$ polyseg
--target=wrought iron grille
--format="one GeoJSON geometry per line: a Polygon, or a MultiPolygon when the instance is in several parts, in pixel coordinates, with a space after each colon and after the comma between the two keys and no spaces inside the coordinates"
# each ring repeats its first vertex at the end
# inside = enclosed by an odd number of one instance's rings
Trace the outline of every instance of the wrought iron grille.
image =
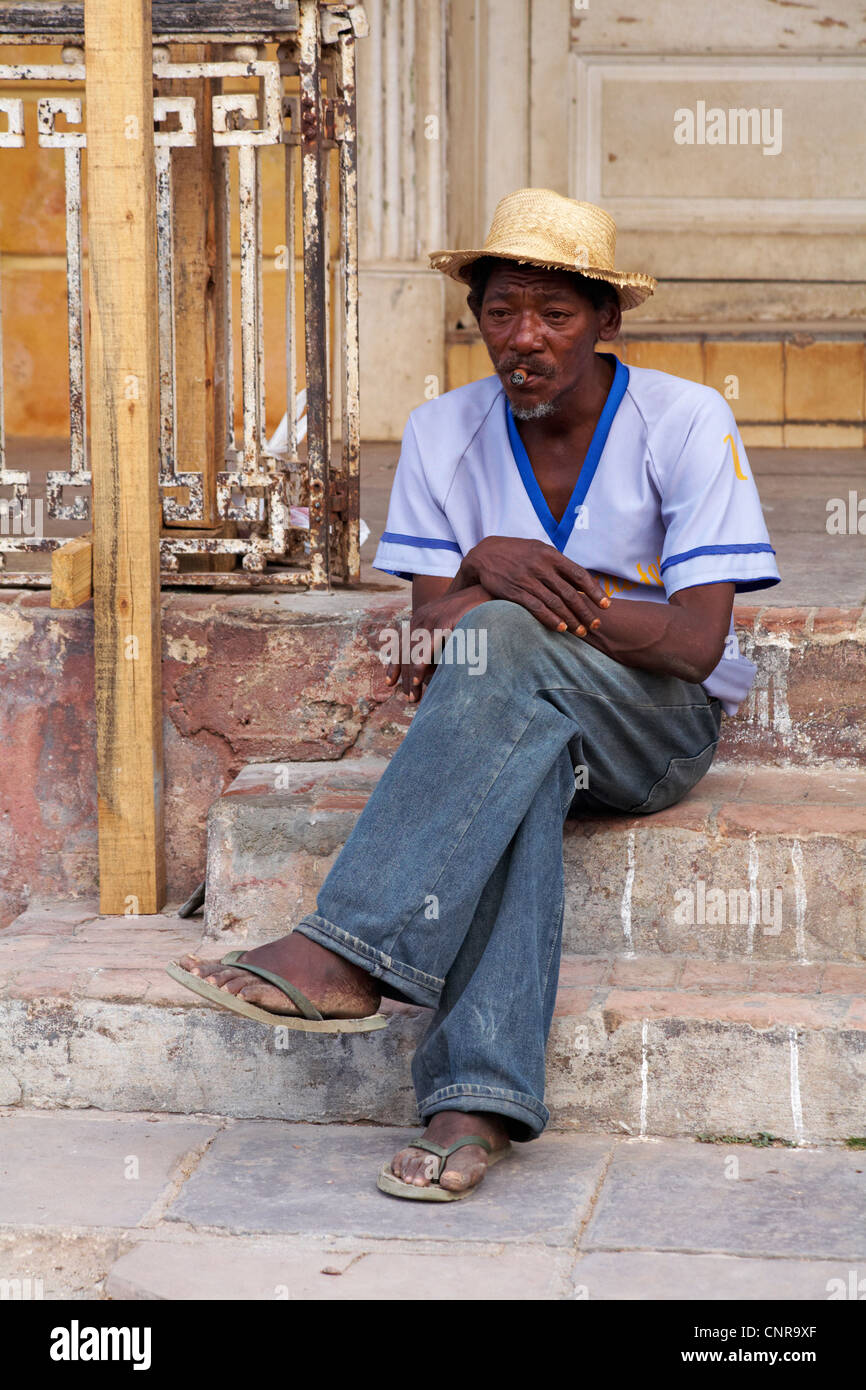
{"type": "MultiPolygon", "coordinates": [[[[359,448],[358,289],[354,43],[367,29],[362,5],[301,0],[185,4],[153,0],[153,62],[158,274],[159,412],[159,486],[162,509],[161,566],[163,584],[245,587],[299,585],[318,589],[359,579],[359,448]],[[174,150],[210,141],[219,307],[223,412],[214,427],[225,442],[217,468],[180,466],[177,445],[176,279],[174,150]],[[266,442],[262,261],[262,150],[272,144],[284,150],[286,449],[269,453],[266,442]],[[233,357],[231,225],[234,185],[239,224],[240,438],[236,437],[233,357]],[[299,183],[302,214],[303,306],[295,302],[295,189],[299,183]],[[338,253],[332,258],[329,234],[330,164],[335,164],[339,213],[338,253]],[[296,387],[298,362],[303,360],[306,384],[306,448],[300,447],[296,387]],[[339,378],[341,437],[333,448],[332,362],[339,378]],[[204,61],[176,61],[176,45],[208,44],[204,61]],[[174,84],[210,83],[209,110],[201,96],[172,93],[174,84]],[[229,79],[247,79],[247,90],[223,90],[229,79]],[[331,277],[339,288],[331,329],[331,277]]],[[[81,92],[38,98],[37,145],[64,151],[69,412],[69,467],[47,471],[44,505],[48,523],[90,519],[82,252],[82,153],[86,147],[86,81],[83,6],[27,4],[0,10],[0,44],[61,44],[61,62],[0,64],[0,149],[25,145],[23,97],[3,94],[4,82],[81,83],[81,92]]],[[[6,555],[52,551],[64,538],[32,534],[33,526],[8,524],[34,513],[31,471],[7,467],[0,351],[0,487],[5,524],[0,530],[0,585],[45,585],[47,571],[7,571],[6,555]]]]}

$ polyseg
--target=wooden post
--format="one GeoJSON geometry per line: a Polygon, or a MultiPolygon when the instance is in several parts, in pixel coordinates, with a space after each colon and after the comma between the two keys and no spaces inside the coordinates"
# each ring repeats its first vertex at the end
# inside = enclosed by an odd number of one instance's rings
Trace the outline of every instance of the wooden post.
{"type": "Polygon", "coordinates": [[[164,905],[163,754],[161,725],[158,452],[158,388],[155,181],[153,131],[151,0],[127,0],[120,13],[115,0],[87,0],[85,19],[87,174],[91,325],[90,358],[91,445],[93,484],[93,558],[100,896],[102,913],[156,913],[164,905]]]}

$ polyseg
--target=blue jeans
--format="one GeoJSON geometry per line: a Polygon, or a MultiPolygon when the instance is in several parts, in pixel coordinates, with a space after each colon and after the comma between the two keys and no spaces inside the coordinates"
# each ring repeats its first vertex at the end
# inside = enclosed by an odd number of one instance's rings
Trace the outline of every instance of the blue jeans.
{"type": "Polygon", "coordinates": [[[566,815],[589,811],[650,813],[676,802],[706,773],[716,751],[722,708],[700,685],[623,666],[573,635],[548,631],[520,605],[493,600],[474,609],[457,626],[486,634],[486,670],[449,660],[456,628],[403,740],[318,894],[316,909],[295,930],[356,964],[379,981],[384,995],[431,1007],[435,1014],[412,1062],[412,1076],[422,1119],[442,1110],[491,1111],[503,1116],[513,1139],[537,1138],[550,1118],[544,1103],[545,1051],[557,990],[564,901],[562,830],[566,815]]]}

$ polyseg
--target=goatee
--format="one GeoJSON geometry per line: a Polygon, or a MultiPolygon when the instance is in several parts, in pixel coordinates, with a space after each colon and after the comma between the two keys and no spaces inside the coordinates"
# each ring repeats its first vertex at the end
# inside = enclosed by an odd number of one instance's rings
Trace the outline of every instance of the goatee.
{"type": "Polygon", "coordinates": [[[512,416],[518,420],[530,420],[548,417],[556,412],[556,404],[552,402],[540,402],[532,406],[524,406],[511,404],[512,416]]]}

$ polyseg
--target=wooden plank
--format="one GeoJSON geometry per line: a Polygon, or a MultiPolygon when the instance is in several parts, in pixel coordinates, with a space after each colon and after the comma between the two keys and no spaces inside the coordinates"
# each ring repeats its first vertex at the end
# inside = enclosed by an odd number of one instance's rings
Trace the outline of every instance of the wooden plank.
{"type": "Polygon", "coordinates": [[[90,382],[93,495],[95,658],[100,899],[102,913],[156,913],[165,902],[162,717],[160,668],[159,507],[157,480],[159,375],[157,341],[156,231],[150,0],[130,0],[118,25],[115,0],[87,0],[85,43],[87,74],[87,174],[90,289],[90,382]]]}
{"type": "MultiPolygon", "coordinates": [[[[156,89],[168,96],[189,96],[195,99],[198,131],[195,146],[178,147],[172,151],[175,336],[175,411],[178,472],[203,472],[203,519],[177,522],[178,526],[211,528],[217,524],[216,473],[222,466],[224,400],[215,401],[215,350],[217,289],[222,287],[216,261],[214,162],[211,103],[212,83],[208,79],[159,80],[156,89]]],[[[200,44],[179,44],[172,56],[177,63],[206,61],[211,46],[200,44]]],[[[186,489],[173,490],[180,498],[186,489]]]]}
{"type": "MultiPolygon", "coordinates": [[[[235,41],[265,39],[271,35],[290,35],[298,29],[298,0],[287,0],[278,7],[274,0],[200,0],[193,4],[186,0],[152,0],[152,29],[154,36],[215,37],[224,36],[235,41]]],[[[85,31],[84,8],[82,4],[60,4],[36,1],[31,3],[3,6],[0,10],[0,35],[44,36],[51,42],[80,39],[85,31]]]]}
{"type": "Polygon", "coordinates": [[[50,607],[64,609],[76,608],[92,598],[92,559],[93,555],[92,538],[88,536],[72,539],[51,553],[51,588],[50,607]]]}

